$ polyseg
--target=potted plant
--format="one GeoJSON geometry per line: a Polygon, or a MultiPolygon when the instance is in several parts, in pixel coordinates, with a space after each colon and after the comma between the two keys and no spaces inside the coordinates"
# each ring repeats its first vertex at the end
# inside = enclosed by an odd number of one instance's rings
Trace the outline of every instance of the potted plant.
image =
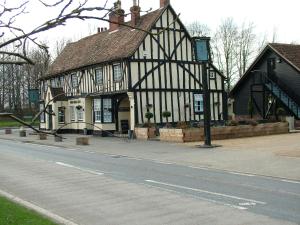
{"type": "Polygon", "coordinates": [[[156,128],[153,126],[151,126],[151,120],[154,116],[153,113],[152,113],[148,111],[148,112],[145,113],[145,118],[147,118],[147,132],[148,138],[154,138],[156,135],[156,128]]]}
{"type": "Polygon", "coordinates": [[[166,111],[163,112],[162,115],[166,120],[167,121],[166,126],[166,127],[170,127],[170,125],[168,119],[171,115],[171,112],[170,112],[166,110],[166,111]]]}
{"type": "Polygon", "coordinates": [[[279,121],[284,122],[285,122],[286,116],[286,112],[283,108],[279,107],[281,108],[277,108],[276,112],[277,118],[278,116],[279,121]]]}

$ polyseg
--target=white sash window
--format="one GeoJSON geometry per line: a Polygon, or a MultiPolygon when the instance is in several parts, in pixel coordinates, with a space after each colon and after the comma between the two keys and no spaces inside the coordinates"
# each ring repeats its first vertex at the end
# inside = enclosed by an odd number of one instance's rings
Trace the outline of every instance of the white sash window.
{"type": "Polygon", "coordinates": [[[203,113],[204,109],[203,94],[194,94],[194,112],[200,114],[198,113],[203,113]]]}
{"type": "Polygon", "coordinates": [[[94,110],[95,122],[102,122],[101,116],[102,117],[101,103],[101,99],[94,99],[94,110]]]}
{"type": "Polygon", "coordinates": [[[110,99],[103,99],[103,122],[106,123],[111,123],[112,121],[112,100],[110,99]]]}

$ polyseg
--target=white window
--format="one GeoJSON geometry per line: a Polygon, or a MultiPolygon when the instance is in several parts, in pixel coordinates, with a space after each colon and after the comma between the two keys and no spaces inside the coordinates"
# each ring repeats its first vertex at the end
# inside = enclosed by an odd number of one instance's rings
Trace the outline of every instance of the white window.
{"type": "Polygon", "coordinates": [[[75,116],[76,118],[75,110],[75,106],[70,106],[70,119],[71,121],[75,121],[76,120],[75,116]]]}
{"type": "Polygon", "coordinates": [[[95,83],[98,85],[103,84],[103,69],[101,68],[97,69],[95,69],[95,83]]]}
{"type": "Polygon", "coordinates": [[[120,81],[122,78],[121,64],[116,64],[114,65],[113,66],[113,77],[114,81],[120,81]]]}
{"type": "Polygon", "coordinates": [[[210,79],[215,79],[216,75],[215,76],[215,71],[210,71],[209,74],[210,79]]]}
{"type": "Polygon", "coordinates": [[[43,123],[45,122],[45,115],[44,111],[43,111],[45,107],[44,108],[44,104],[40,104],[40,112],[42,112],[40,115],[40,122],[43,123]]]}
{"type": "Polygon", "coordinates": [[[60,79],[59,83],[60,81],[60,87],[63,87],[64,85],[64,77],[60,77],[59,81],[60,79]]]}
{"type": "Polygon", "coordinates": [[[111,123],[112,121],[112,100],[110,99],[103,99],[103,122],[106,123],[111,123]]]}
{"type": "Polygon", "coordinates": [[[101,99],[94,99],[94,110],[95,122],[100,122],[102,121],[101,116],[102,118],[102,112],[101,114],[102,110],[101,103],[101,99]]]}
{"type": "Polygon", "coordinates": [[[80,107],[78,108],[77,109],[77,120],[79,121],[83,121],[83,115],[84,117],[83,109],[84,108],[80,107]]]}
{"type": "Polygon", "coordinates": [[[51,82],[51,87],[56,87],[55,79],[52,79],[51,82]]]}
{"type": "Polygon", "coordinates": [[[194,112],[200,114],[198,113],[203,113],[204,109],[203,94],[194,94],[194,112]]]}
{"type": "Polygon", "coordinates": [[[72,74],[71,77],[72,86],[73,88],[78,86],[78,78],[76,74],[72,74]]]}

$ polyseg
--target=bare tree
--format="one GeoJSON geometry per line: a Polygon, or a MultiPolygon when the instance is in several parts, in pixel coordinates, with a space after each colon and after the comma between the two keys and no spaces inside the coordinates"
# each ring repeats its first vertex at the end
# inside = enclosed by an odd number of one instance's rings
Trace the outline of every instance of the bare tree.
{"type": "Polygon", "coordinates": [[[223,72],[227,79],[226,81],[227,85],[227,91],[229,92],[233,81],[236,79],[236,57],[235,50],[238,37],[238,26],[234,22],[232,18],[228,18],[223,20],[221,24],[218,28],[216,32],[212,41],[213,53],[215,63],[218,65],[219,69],[223,72]]]}
{"type": "Polygon", "coordinates": [[[53,53],[52,58],[53,59],[55,59],[63,50],[67,44],[71,43],[71,39],[61,38],[63,39],[57,40],[56,40],[53,53]]]}
{"type": "Polygon", "coordinates": [[[247,24],[244,22],[240,28],[238,30],[237,42],[235,48],[234,48],[236,56],[236,64],[238,72],[239,77],[241,77],[245,72],[249,65],[249,64],[256,54],[257,53],[256,44],[257,38],[254,32],[255,27],[253,23],[249,23],[247,24]]]}
{"type": "Polygon", "coordinates": [[[187,25],[187,29],[191,36],[194,37],[206,37],[210,36],[211,31],[209,27],[208,26],[197,21],[193,22],[192,23],[187,25]]]}

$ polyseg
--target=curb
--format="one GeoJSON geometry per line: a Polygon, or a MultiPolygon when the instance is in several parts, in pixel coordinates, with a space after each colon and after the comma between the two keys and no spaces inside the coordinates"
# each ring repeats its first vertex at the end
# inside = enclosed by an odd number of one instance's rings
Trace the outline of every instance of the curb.
{"type": "Polygon", "coordinates": [[[69,225],[79,225],[75,223],[62,217],[51,212],[47,210],[29,202],[15,196],[2,190],[0,190],[0,195],[1,195],[12,201],[36,212],[60,224],[69,225]]]}

